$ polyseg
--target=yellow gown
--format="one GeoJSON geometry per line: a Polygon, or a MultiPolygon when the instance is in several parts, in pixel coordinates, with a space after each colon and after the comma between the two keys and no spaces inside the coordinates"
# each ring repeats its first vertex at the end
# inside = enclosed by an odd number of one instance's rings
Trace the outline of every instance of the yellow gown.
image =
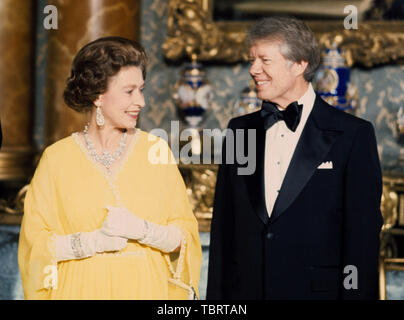
{"type": "Polygon", "coordinates": [[[188,290],[182,288],[192,287],[198,293],[198,288],[202,255],[197,222],[190,206],[182,178],[175,163],[156,163],[166,152],[172,158],[171,152],[166,142],[138,129],[120,166],[114,177],[109,175],[92,160],[76,133],[51,145],[44,151],[28,190],[25,200],[24,213],[19,240],[18,259],[25,299],[188,299],[188,290]],[[56,262],[55,255],[56,250],[55,235],[66,235],[79,232],[90,232],[100,228],[107,214],[106,205],[116,206],[123,205],[138,216],[151,222],[162,225],[174,224],[180,228],[184,234],[180,254],[170,255],[130,240],[126,248],[118,252],[102,253],[85,259],[56,262]]]}

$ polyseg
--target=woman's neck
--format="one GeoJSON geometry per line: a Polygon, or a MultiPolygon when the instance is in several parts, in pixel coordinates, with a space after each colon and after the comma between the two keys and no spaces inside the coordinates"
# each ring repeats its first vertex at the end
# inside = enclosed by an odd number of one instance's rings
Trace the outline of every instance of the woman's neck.
{"type": "Polygon", "coordinates": [[[106,150],[113,151],[118,147],[121,141],[123,135],[126,130],[124,129],[117,128],[113,126],[106,123],[101,127],[97,126],[96,121],[90,121],[87,132],[90,138],[98,151],[102,151],[106,150]]]}

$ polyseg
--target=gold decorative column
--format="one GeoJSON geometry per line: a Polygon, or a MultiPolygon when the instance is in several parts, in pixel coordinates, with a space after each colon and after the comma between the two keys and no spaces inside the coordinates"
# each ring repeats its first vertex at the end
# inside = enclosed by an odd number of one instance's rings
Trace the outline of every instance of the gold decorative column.
{"type": "Polygon", "coordinates": [[[33,16],[35,12],[34,1],[1,0],[0,5],[0,116],[3,134],[3,142],[0,152],[0,180],[24,180],[32,173],[33,143],[32,135],[33,121],[32,103],[33,73],[33,52],[34,46],[33,41],[35,29],[33,16]]]}
{"type": "Polygon", "coordinates": [[[58,9],[58,29],[49,31],[48,44],[46,102],[46,134],[45,141],[47,145],[67,136],[73,132],[83,129],[85,117],[67,107],[63,101],[63,93],[66,79],[69,74],[72,61],[79,49],[88,42],[104,36],[120,36],[136,40],[139,34],[140,26],[140,0],[88,0],[84,1],[70,0],[53,0],[47,2],[58,9]]]}

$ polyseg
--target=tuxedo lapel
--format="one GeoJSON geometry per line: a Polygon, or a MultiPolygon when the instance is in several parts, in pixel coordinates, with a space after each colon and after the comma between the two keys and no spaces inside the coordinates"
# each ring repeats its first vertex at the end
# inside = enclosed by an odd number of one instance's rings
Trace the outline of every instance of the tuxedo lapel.
{"type": "MultiPolygon", "coordinates": [[[[255,122],[254,129],[256,129],[256,168],[253,174],[244,176],[246,183],[249,195],[250,200],[255,212],[265,225],[267,224],[269,219],[268,213],[266,207],[265,196],[264,173],[265,140],[266,132],[264,128],[263,122],[261,118],[257,118],[255,122]]],[[[248,143],[247,138],[245,133],[245,146],[248,143]]]]}
{"type": "Polygon", "coordinates": [[[270,222],[275,221],[294,201],[307,183],[334,143],[341,131],[332,128],[333,119],[327,119],[327,114],[322,112],[322,100],[317,96],[312,112],[308,118],[292,158],[284,179],[270,218],[270,222]],[[319,124],[328,124],[329,128],[321,128],[319,124]]]}

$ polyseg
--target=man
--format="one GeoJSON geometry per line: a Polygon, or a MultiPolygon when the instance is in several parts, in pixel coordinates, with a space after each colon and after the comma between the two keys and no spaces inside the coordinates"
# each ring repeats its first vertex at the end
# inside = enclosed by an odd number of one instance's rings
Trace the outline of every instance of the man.
{"type": "MultiPolygon", "coordinates": [[[[221,163],[218,174],[212,224],[208,278],[207,299],[378,299],[378,267],[379,233],[383,222],[380,210],[382,178],[374,131],[371,123],[340,111],[329,105],[316,95],[310,83],[319,64],[319,54],[316,41],[310,29],[302,22],[294,18],[272,17],[260,21],[249,31],[248,40],[250,47],[250,73],[256,84],[259,98],[264,101],[261,111],[232,119],[229,124],[229,130],[256,129],[256,171],[250,175],[239,175],[240,164],[221,163]]],[[[229,153],[235,147],[225,143],[223,153],[229,153]]]]}

